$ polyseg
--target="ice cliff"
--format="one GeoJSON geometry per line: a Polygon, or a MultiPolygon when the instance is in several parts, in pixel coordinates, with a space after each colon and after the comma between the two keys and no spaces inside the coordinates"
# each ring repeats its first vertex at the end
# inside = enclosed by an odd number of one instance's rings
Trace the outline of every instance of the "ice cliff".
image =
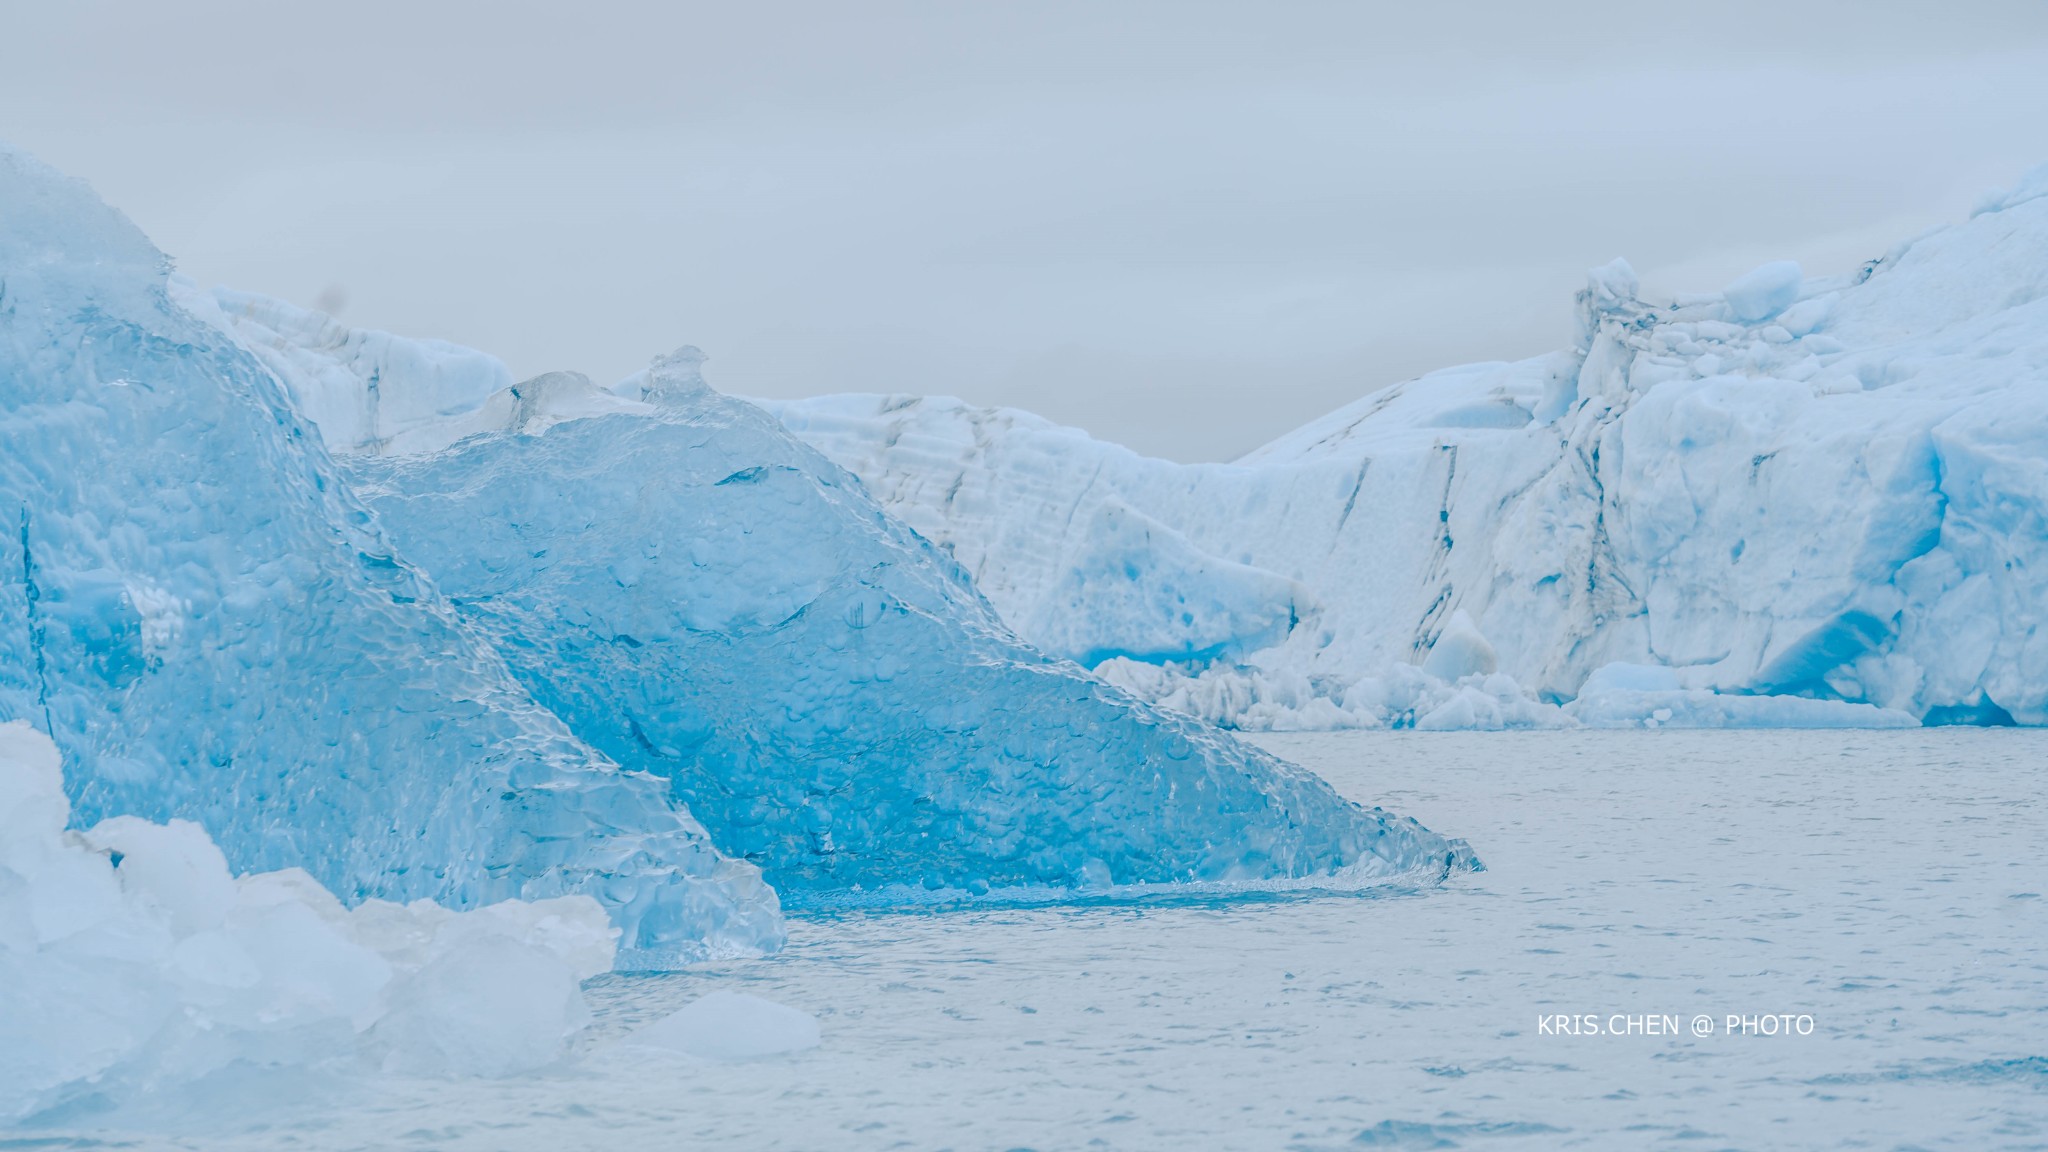
{"type": "Polygon", "coordinates": [[[775,948],[782,932],[774,895],[751,865],[723,856],[660,780],[620,770],[531,698],[499,656],[395,550],[347,485],[270,371],[231,340],[166,298],[164,256],[84,185],[0,148],[0,598],[0,720],[24,720],[53,735],[71,764],[70,799],[85,824],[116,815],[188,819],[206,828],[237,872],[301,866],[343,898],[432,899],[463,909],[502,900],[591,893],[611,909],[635,963],[775,948]]]}
{"type": "Polygon", "coordinates": [[[1019,411],[978,409],[950,399],[854,395],[765,403],[798,435],[856,474],[882,505],[952,554],[1021,635],[1170,707],[1236,726],[1653,724],[2048,723],[2048,521],[2048,168],[1959,224],[1910,240],[1847,276],[1809,280],[1790,262],[1769,263],[1714,294],[1649,300],[1624,262],[1596,270],[1578,301],[1578,346],[1518,363],[1472,364],[1383,388],[1228,465],[1183,465],[1147,458],[1019,411]]]}
{"type": "Polygon", "coordinates": [[[607,390],[566,372],[514,384],[489,357],[352,330],[277,301],[226,291],[188,301],[265,358],[310,411],[329,413],[320,430],[401,554],[422,567],[542,704],[618,763],[668,779],[722,848],[759,864],[789,902],[927,899],[1190,881],[1289,882],[1340,872],[1354,881],[1463,862],[1463,850],[1402,819],[1348,805],[1317,778],[1184,719],[1161,713],[1017,641],[955,564],[882,512],[852,479],[756,407],[709,390],[690,348],[607,390]]]}

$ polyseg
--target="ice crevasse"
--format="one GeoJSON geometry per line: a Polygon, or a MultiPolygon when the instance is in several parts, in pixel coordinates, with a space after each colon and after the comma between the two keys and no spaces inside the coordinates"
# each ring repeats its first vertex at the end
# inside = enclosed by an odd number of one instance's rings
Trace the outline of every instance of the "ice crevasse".
{"type": "Polygon", "coordinates": [[[1957,224],[1904,243],[1846,276],[1811,279],[1790,261],[1767,264],[1715,293],[1653,300],[1623,261],[1595,270],[1578,301],[1578,346],[1520,362],[1464,365],[1380,389],[1229,464],[1184,465],[1145,457],[1031,415],[936,397],[850,395],[763,403],[797,434],[860,477],[877,500],[954,557],[1019,633],[1167,707],[1236,727],[1646,725],[1878,725],[2048,722],[2048,168],[1957,224]],[[1131,548],[1132,524],[1164,547],[1131,548]]]}

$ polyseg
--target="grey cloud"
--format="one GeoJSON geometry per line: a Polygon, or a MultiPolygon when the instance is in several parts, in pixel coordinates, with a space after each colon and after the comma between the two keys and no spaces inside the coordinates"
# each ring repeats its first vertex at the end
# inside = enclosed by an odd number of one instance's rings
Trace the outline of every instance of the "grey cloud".
{"type": "Polygon", "coordinates": [[[1531,354],[1568,339],[1570,297],[1587,267],[1626,254],[1654,285],[1709,289],[1758,259],[1789,254],[1821,272],[1964,210],[1976,193],[2048,155],[2048,8],[2038,4],[1630,5],[487,5],[10,5],[0,46],[0,134],[91,180],[198,277],[307,302],[345,284],[350,322],[467,342],[501,355],[521,374],[565,367],[616,377],[683,341],[706,348],[713,382],[738,394],[793,395],[849,389],[936,392],[1029,407],[1147,451],[1186,458],[1226,458],[1379,384],[1451,362],[1531,354]]]}

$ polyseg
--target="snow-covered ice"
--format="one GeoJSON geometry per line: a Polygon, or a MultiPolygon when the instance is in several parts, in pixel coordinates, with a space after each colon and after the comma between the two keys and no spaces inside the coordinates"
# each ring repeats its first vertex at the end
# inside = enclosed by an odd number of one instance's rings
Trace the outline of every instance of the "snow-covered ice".
{"type": "Polygon", "coordinates": [[[369,1071],[433,1075],[508,1075],[556,1061],[590,1017],[578,982],[611,969],[617,932],[596,900],[580,895],[454,911],[425,900],[403,905],[371,899],[350,910],[300,868],[232,877],[225,856],[195,823],[116,816],[74,833],[56,746],[25,722],[0,723],[0,1124],[40,1114],[42,1122],[70,1122],[146,1097],[184,1094],[199,1082],[295,1069],[345,1075],[369,1071]]]}
{"type": "Polygon", "coordinates": [[[1461,721],[1484,727],[1600,723],[1775,724],[2048,723],[2048,522],[2048,389],[2048,201],[2039,172],[1965,222],[1909,240],[1845,277],[1807,278],[1790,262],[1769,263],[1711,295],[1650,298],[1622,261],[1595,270],[1580,298],[1577,347],[1517,363],[1465,365],[1383,388],[1230,464],[1184,465],[1147,458],[1018,411],[978,409],[948,398],[858,395],[762,402],[802,437],[856,474],[883,505],[951,553],[1021,635],[1166,705],[1235,727],[1328,727],[1461,721]],[[1596,670],[1612,664],[1666,666],[1680,677],[1671,699],[1612,694],[1568,709],[1596,670]]]}
{"type": "Polygon", "coordinates": [[[1777,316],[1799,299],[1804,278],[1801,267],[1795,262],[1779,260],[1766,263],[1736,279],[1724,288],[1722,294],[1728,309],[1735,319],[1747,324],[1757,324],[1777,316]]]}
{"type": "Polygon", "coordinates": [[[753,865],[722,855],[662,782],[620,770],[535,702],[498,655],[394,548],[260,361],[167,299],[165,257],[85,185],[0,147],[0,517],[0,720],[25,719],[54,735],[70,766],[69,789],[81,823],[119,815],[196,821],[240,872],[300,866],[345,900],[430,898],[458,908],[583,892],[599,897],[626,934],[621,947],[644,964],[774,948],[782,932],[775,898],[753,865]]]}

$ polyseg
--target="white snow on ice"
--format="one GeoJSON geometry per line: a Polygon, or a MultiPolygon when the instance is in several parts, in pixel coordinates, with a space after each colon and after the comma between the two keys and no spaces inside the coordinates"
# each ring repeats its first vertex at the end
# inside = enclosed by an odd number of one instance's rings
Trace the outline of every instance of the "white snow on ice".
{"type": "Polygon", "coordinates": [[[1230,464],[1186,465],[1146,458],[1020,411],[976,409],[944,397],[853,395],[766,402],[796,433],[857,474],[888,509],[952,553],[1020,634],[1150,699],[1231,727],[1276,729],[1355,726],[1504,727],[1629,724],[1889,726],[1919,721],[2048,723],[2048,385],[2048,168],[1963,222],[1904,243],[1850,275],[1812,280],[1789,262],[1767,264],[1718,293],[1665,300],[1646,297],[1624,261],[1595,270],[1579,300],[1580,344],[1519,363],[1466,365],[1385,387],[1230,464]],[[1589,677],[1612,663],[1670,668],[1671,687],[1584,697],[1589,677]]]}

